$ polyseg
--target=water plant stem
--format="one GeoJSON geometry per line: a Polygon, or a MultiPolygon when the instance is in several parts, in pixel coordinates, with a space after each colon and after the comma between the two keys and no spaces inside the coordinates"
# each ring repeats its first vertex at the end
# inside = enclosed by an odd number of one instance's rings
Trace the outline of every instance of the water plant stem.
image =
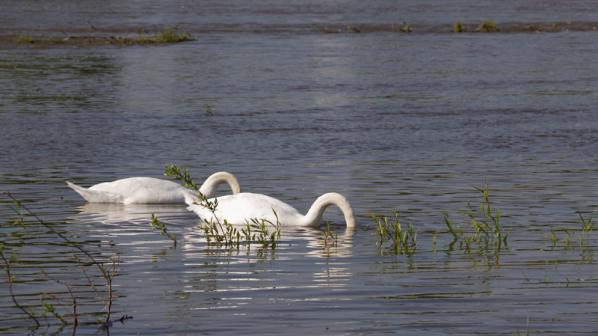
{"type": "Polygon", "coordinates": [[[113,270],[111,272],[101,263],[88,251],[81,246],[81,244],[70,239],[50,225],[44,221],[20,201],[7,191],[5,194],[12,200],[16,208],[12,209],[20,216],[20,220],[23,221],[23,215],[20,210],[23,209],[26,213],[28,215],[35,219],[37,223],[41,224],[53,234],[57,236],[65,242],[69,246],[73,247],[87,257],[92,265],[93,265],[99,270],[106,282],[107,294],[107,302],[106,306],[107,308],[105,322],[103,323],[109,323],[111,316],[111,310],[113,298],[112,279],[116,272],[114,268],[115,265],[113,260],[113,270]]]}
{"type": "Polygon", "coordinates": [[[22,311],[31,319],[36,323],[36,327],[40,327],[40,323],[33,313],[18,302],[15,295],[13,286],[15,279],[11,272],[10,266],[10,261],[4,254],[0,247],[0,257],[4,263],[4,269],[8,279],[8,286],[9,294],[15,306],[22,311]]]}

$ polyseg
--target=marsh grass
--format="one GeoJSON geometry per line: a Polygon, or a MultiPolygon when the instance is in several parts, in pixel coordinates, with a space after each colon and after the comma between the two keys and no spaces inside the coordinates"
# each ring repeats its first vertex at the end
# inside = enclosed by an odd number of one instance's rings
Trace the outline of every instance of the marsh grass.
{"type": "Polygon", "coordinates": [[[581,228],[583,233],[591,233],[593,230],[594,224],[593,222],[594,212],[590,213],[587,218],[580,212],[578,212],[578,215],[580,223],[582,227],[581,228]]]}
{"type": "Polygon", "coordinates": [[[581,229],[579,241],[579,246],[582,252],[582,255],[586,255],[585,260],[589,254],[591,260],[591,249],[588,249],[586,245],[586,239],[593,231],[594,224],[593,221],[594,212],[590,213],[587,217],[584,217],[582,213],[578,211],[578,215],[581,226],[581,229]]]}
{"type": "Polygon", "coordinates": [[[406,229],[403,228],[399,218],[399,212],[394,210],[392,217],[373,215],[371,217],[376,227],[376,233],[380,252],[388,251],[397,255],[405,255],[409,256],[415,253],[417,248],[417,232],[414,231],[412,224],[409,224],[406,229]]]}
{"type": "Polygon", "coordinates": [[[132,40],[137,44],[168,44],[184,42],[193,40],[189,34],[185,33],[181,33],[173,28],[166,28],[163,30],[153,35],[147,36],[141,36],[132,40]]]}
{"type": "Polygon", "coordinates": [[[459,33],[463,32],[463,25],[461,21],[459,20],[455,22],[453,26],[453,32],[455,33],[459,33]]]}
{"type": "Polygon", "coordinates": [[[16,44],[25,45],[54,46],[55,45],[116,45],[120,46],[135,45],[170,44],[192,41],[193,39],[190,34],[180,32],[173,28],[166,28],[161,31],[149,35],[127,36],[83,36],[77,35],[64,37],[60,36],[19,35],[10,37],[9,41],[16,44]]]}
{"type": "Polygon", "coordinates": [[[553,250],[559,248],[566,251],[572,251],[578,248],[583,260],[589,262],[593,261],[593,248],[587,241],[593,232],[594,226],[594,218],[595,212],[591,212],[585,215],[581,212],[577,213],[579,225],[580,225],[578,229],[570,228],[563,229],[551,228],[550,233],[545,235],[550,241],[551,245],[550,249],[553,250]]]}
{"type": "Polygon", "coordinates": [[[456,247],[468,254],[475,252],[480,255],[488,255],[492,253],[498,255],[502,249],[508,247],[508,238],[509,234],[502,229],[501,222],[501,214],[499,209],[494,209],[490,197],[490,193],[488,185],[485,181],[482,187],[475,187],[475,190],[479,192],[481,196],[481,201],[479,207],[475,209],[469,202],[466,209],[463,213],[467,220],[466,230],[454,222],[447,211],[442,212],[444,222],[449,232],[453,239],[449,246],[449,251],[453,251],[456,247]]]}
{"type": "Polygon", "coordinates": [[[492,20],[487,20],[480,23],[480,24],[476,29],[477,32],[486,32],[484,33],[497,32],[498,30],[498,28],[496,22],[492,20]]]}

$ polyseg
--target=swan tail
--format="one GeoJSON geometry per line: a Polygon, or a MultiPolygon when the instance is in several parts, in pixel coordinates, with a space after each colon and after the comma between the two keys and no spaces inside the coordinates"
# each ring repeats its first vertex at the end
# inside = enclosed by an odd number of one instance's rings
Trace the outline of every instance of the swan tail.
{"type": "Polygon", "coordinates": [[[89,203],[123,203],[123,197],[120,195],[108,192],[91,190],[77,185],[69,181],[65,181],[67,185],[81,196],[89,203]]]}

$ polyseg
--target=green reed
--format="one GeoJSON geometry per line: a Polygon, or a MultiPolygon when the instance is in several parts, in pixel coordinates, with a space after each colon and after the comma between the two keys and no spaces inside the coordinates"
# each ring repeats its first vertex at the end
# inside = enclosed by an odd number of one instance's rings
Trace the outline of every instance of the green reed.
{"type": "Polygon", "coordinates": [[[588,217],[584,217],[582,213],[578,211],[578,215],[580,223],[582,227],[582,232],[587,233],[591,233],[593,230],[594,223],[593,222],[593,218],[594,214],[593,212],[588,215],[588,217]]]}
{"type": "Polygon", "coordinates": [[[326,221],[325,224],[326,225],[324,231],[322,232],[323,236],[324,246],[325,248],[334,247],[338,246],[338,234],[337,234],[333,231],[331,227],[331,223],[328,221],[326,221]]]}
{"type": "Polygon", "coordinates": [[[492,32],[496,32],[498,31],[498,27],[496,22],[492,20],[487,20],[480,23],[481,24],[477,27],[476,31],[480,32],[484,32],[488,33],[492,32]]]}
{"type": "Polygon", "coordinates": [[[594,212],[590,213],[587,217],[584,217],[582,213],[578,211],[578,215],[581,226],[581,229],[579,245],[582,250],[584,250],[586,245],[585,241],[588,235],[592,233],[594,224],[593,221],[594,212]]]}
{"type": "Polygon", "coordinates": [[[276,250],[281,233],[281,226],[279,222],[273,223],[265,219],[251,219],[246,222],[244,226],[238,227],[225,220],[221,222],[218,220],[211,221],[205,220],[201,223],[199,228],[203,232],[209,246],[213,246],[238,249],[242,246],[250,248],[252,244],[256,244],[263,248],[269,248],[276,250]]]}
{"type": "Polygon", "coordinates": [[[168,232],[166,223],[163,222],[158,219],[156,215],[152,213],[152,216],[150,221],[150,225],[155,229],[160,231],[160,234],[167,237],[173,241],[173,245],[176,249],[177,243],[177,238],[175,234],[171,233],[168,232]]]}
{"type": "Polygon", "coordinates": [[[414,231],[412,224],[409,224],[406,229],[403,228],[399,218],[399,212],[394,210],[392,217],[373,215],[371,217],[375,224],[376,228],[376,233],[378,240],[378,244],[381,250],[385,249],[397,255],[407,255],[409,256],[415,253],[417,248],[417,232],[414,231]]]}
{"type": "Polygon", "coordinates": [[[578,229],[572,228],[562,229],[564,228],[558,229],[552,228],[549,234],[545,235],[550,241],[552,250],[556,249],[559,242],[563,242],[560,247],[564,250],[574,250],[577,244],[583,260],[589,262],[593,261],[593,251],[592,246],[587,244],[586,239],[593,233],[594,225],[594,221],[593,221],[595,212],[591,212],[585,216],[582,212],[578,212],[577,215],[580,226],[578,229]],[[576,233],[579,233],[578,238],[576,238],[576,233]],[[559,232],[563,234],[559,238],[559,232]]]}
{"type": "Polygon", "coordinates": [[[459,20],[455,22],[453,26],[453,32],[455,33],[459,33],[463,32],[464,28],[462,22],[459,20]]]}
{"type": "Polygon", "coordinates": [[[508,247],[508,233],[503,230],[501,224],[501,214],[499,209],[495,209],[491,201],[489,188],[486,182],[480,187],[474,187],[481,195],[481,201],[479,207],[475,209],[469,202],[466,209],[463,213],[467,219],[468,229],[463,229],[460,225],[456,225],[446,210],[442,212],[444,222],[449,232],[453,239],[449,246],[449,250],[453,250],[457,244],[459,249],[470,255],[475,249],[479,254],[486,254],[489,252],[499,253],[504,247],[508,247]]]}

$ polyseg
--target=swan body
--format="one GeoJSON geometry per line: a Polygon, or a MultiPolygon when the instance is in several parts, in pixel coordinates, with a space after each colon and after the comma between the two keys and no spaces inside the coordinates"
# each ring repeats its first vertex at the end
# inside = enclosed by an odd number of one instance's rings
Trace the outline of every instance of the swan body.
{"type": "Polygon", "coordinates": [[[326,208],[331,205],[335,205],[340,208],[343,213],[346,222],[347,228],[351,228],[355,227],[355,221],[352,210],[348,201],[341,195],[337,193],[328,193],[321,196],[314,202],[306,215],[302,215],[293,207],[279,200],[269,196],[261,194],[247,193],[239,193],[239,194],[223,196],[217,198],[218,204],[214,214],[208,209],[200,205],[187,202],[189,206],[187,209],[196,213],[201,219],[209,221],[226,221],[234,225],[243,225],[252,219],[264,219],[274,223],[278,222],[283,225],[298,226],[319,226],[321,218],[326,208]]]}
{"type": "MultiPolygon", "coordinates": [[[[171,181],[148,177],[132,177],[109,182],[105,182],[97,184],[89,188],[84,188],[66,180],[67,185],[82,196],[88,203],[110,203],[133,204],[176,203],[192,203],[196,200],[195,193],[191,190],[171,181]]],[[[231,174],[227,172],[218,172],[213,174],[204,182],[200,188],[200,192],[209,197],[214,194],[215,191],[220,184],[228,183],[233,193],[236,194],[240,192],[240,188],[237,179],[231,174]]]]}

